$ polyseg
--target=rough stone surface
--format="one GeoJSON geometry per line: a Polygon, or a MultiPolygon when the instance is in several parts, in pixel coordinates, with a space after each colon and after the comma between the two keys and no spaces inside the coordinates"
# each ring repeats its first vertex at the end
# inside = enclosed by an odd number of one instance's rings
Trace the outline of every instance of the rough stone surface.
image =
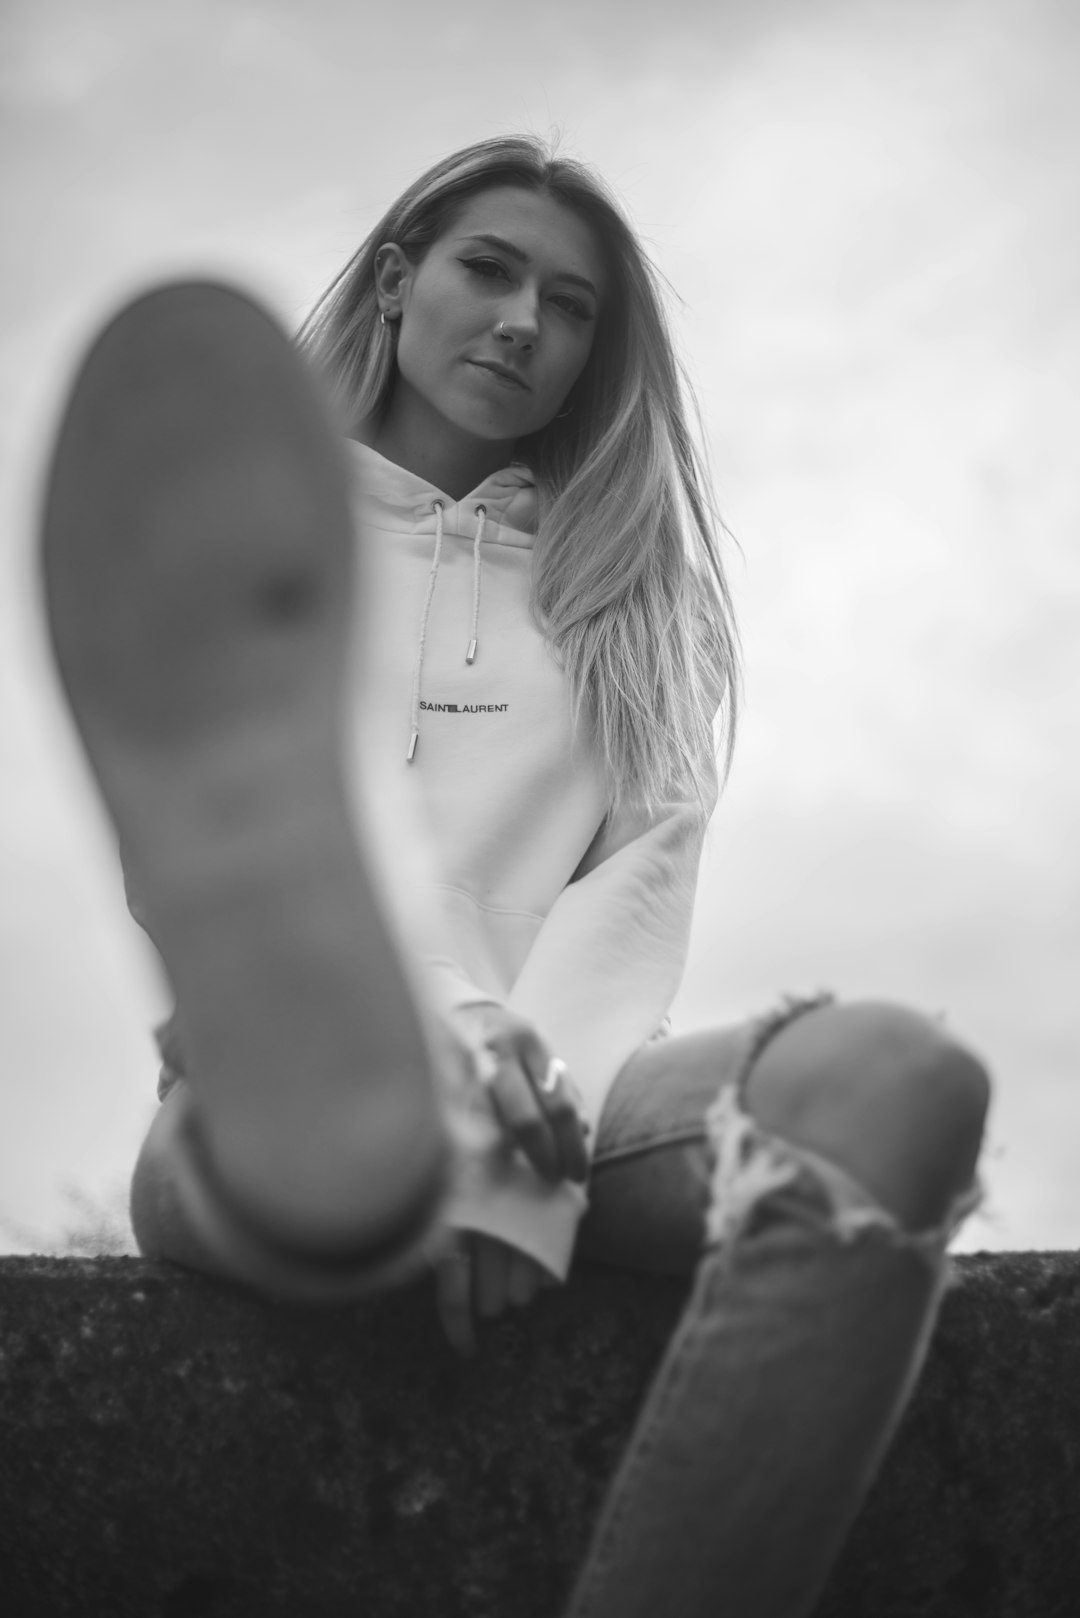
{"type": "MultiPolygon", "coordinates": [[[[688,1291],[683,1283],[581,1266],[567,1285],[486,1326],[478,1358],[462,1362],[440,1338],[430,1280],[349,1310],[323,1315],[265,1303],[230,1286],[136,1259],[0,1258],[0,1611],[8,1618],[337,1618],[559,1618],[608,1482],[688,1291]]],[[[917,1394],[830,1580],[814,1618],[1073,1618],[1080,1614],[1080,1255],[1035,1252],[961,1256],[917,1394]]]]}

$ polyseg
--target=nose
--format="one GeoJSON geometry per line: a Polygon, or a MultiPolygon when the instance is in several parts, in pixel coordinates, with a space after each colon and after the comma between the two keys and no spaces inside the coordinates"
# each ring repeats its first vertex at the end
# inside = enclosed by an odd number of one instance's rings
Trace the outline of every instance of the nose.
{"type": "Polygon", "coordinates": [[[503,304],[495,330],[496,337],[501,341],[528,350],[534,347],[539,334],[539,322],[537,300],[533,294],[523,291],[516,297],[503,304]]]}

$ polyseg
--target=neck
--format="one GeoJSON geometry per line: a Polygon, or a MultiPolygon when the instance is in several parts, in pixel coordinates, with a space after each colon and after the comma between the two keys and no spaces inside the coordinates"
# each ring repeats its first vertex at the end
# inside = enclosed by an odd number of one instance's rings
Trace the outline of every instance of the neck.
{"type": "Polygon", "coordinates": [[[429,482],[457,502],[511,461],[515,440],[482,440],[460,429],[430,409],[425,402],[398,386],[380,423],[362,422],[355,430],[353,436],[389,460],[429,482]]]}

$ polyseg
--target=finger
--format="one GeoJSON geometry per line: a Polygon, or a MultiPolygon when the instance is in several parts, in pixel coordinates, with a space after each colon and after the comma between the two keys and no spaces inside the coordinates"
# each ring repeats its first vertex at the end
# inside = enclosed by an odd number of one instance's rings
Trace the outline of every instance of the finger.
{"type": "Polygon", "coordinates": [[[574,1182],[582,1183],[588,1178],[589,1164],[584,1123],[569,1097],[549,1105],[549,1120],[554,1131],[565,1175],[574,1182]]]}
{"type": "Polygon", "coordinates": [[[506,1307],[508,1272],[513,1253],[506,1245],[493,1238],[477,1235],[473,1238],[475,1294],[477,1312],[484,1318],[492,1318],[502,1313],[506,1307]]]}
{"type": "Polygon", "coordinates": [[[510,1303],[517,1306],[525,1305],[533,1299],[541,1288],[543,1272],[541,1268],[525,1255],[518,1252],[512,1252],[507,1283],[507,1293],[510,1303]]]}
{"type": "Polygon", "coordinates": [[[492,1103],[501,1124],[541,1175],[554,1183],[562,1178],[561,1154],[554,1131],[521,1063],[514,1057],[505,1056],[500,1060],[498,1072],[488,1087],[492,1103]]]}
{"type": "Polygon", "coordinates": [[[450,1250],[439,1259],[436,1272],[437,1308],[443,1329],[452,1347],[458,1352],[467,1356],[475,1354],[477,1346],[471,1306],[472,1266],[467,1245],[463,1244],[450,1250]]]}
{"type": "Polygon", "coordinates": [[[580,1095],[563,1062],[551,1057],[539,1036],[528,1041],[524,1054],[528,1072],[533,1082],[539,1103],[554,1140],[558,1158],[560,1176],[582,1183],[588,1176],[588,1156],[585,1141],[585,1124],[575,1100],[580,1095]]]}

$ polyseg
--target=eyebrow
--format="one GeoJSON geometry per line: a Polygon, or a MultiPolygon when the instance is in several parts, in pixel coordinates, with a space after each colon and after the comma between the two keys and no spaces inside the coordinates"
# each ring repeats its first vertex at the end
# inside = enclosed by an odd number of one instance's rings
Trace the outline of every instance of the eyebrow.
{"type": "MultiPolygon", "coordinates": [[[[520,263],[526,264],[530,263],[530,257],[522,248],[494,234],[476,233],[460,239],[482,242],[501,250],[520,263]]],[[[599,295],[596,287],[589,279],[571,272],[564,271],[556,274],[556,279],[578,286],[588,291],[599,301],[599,295]]]]}

